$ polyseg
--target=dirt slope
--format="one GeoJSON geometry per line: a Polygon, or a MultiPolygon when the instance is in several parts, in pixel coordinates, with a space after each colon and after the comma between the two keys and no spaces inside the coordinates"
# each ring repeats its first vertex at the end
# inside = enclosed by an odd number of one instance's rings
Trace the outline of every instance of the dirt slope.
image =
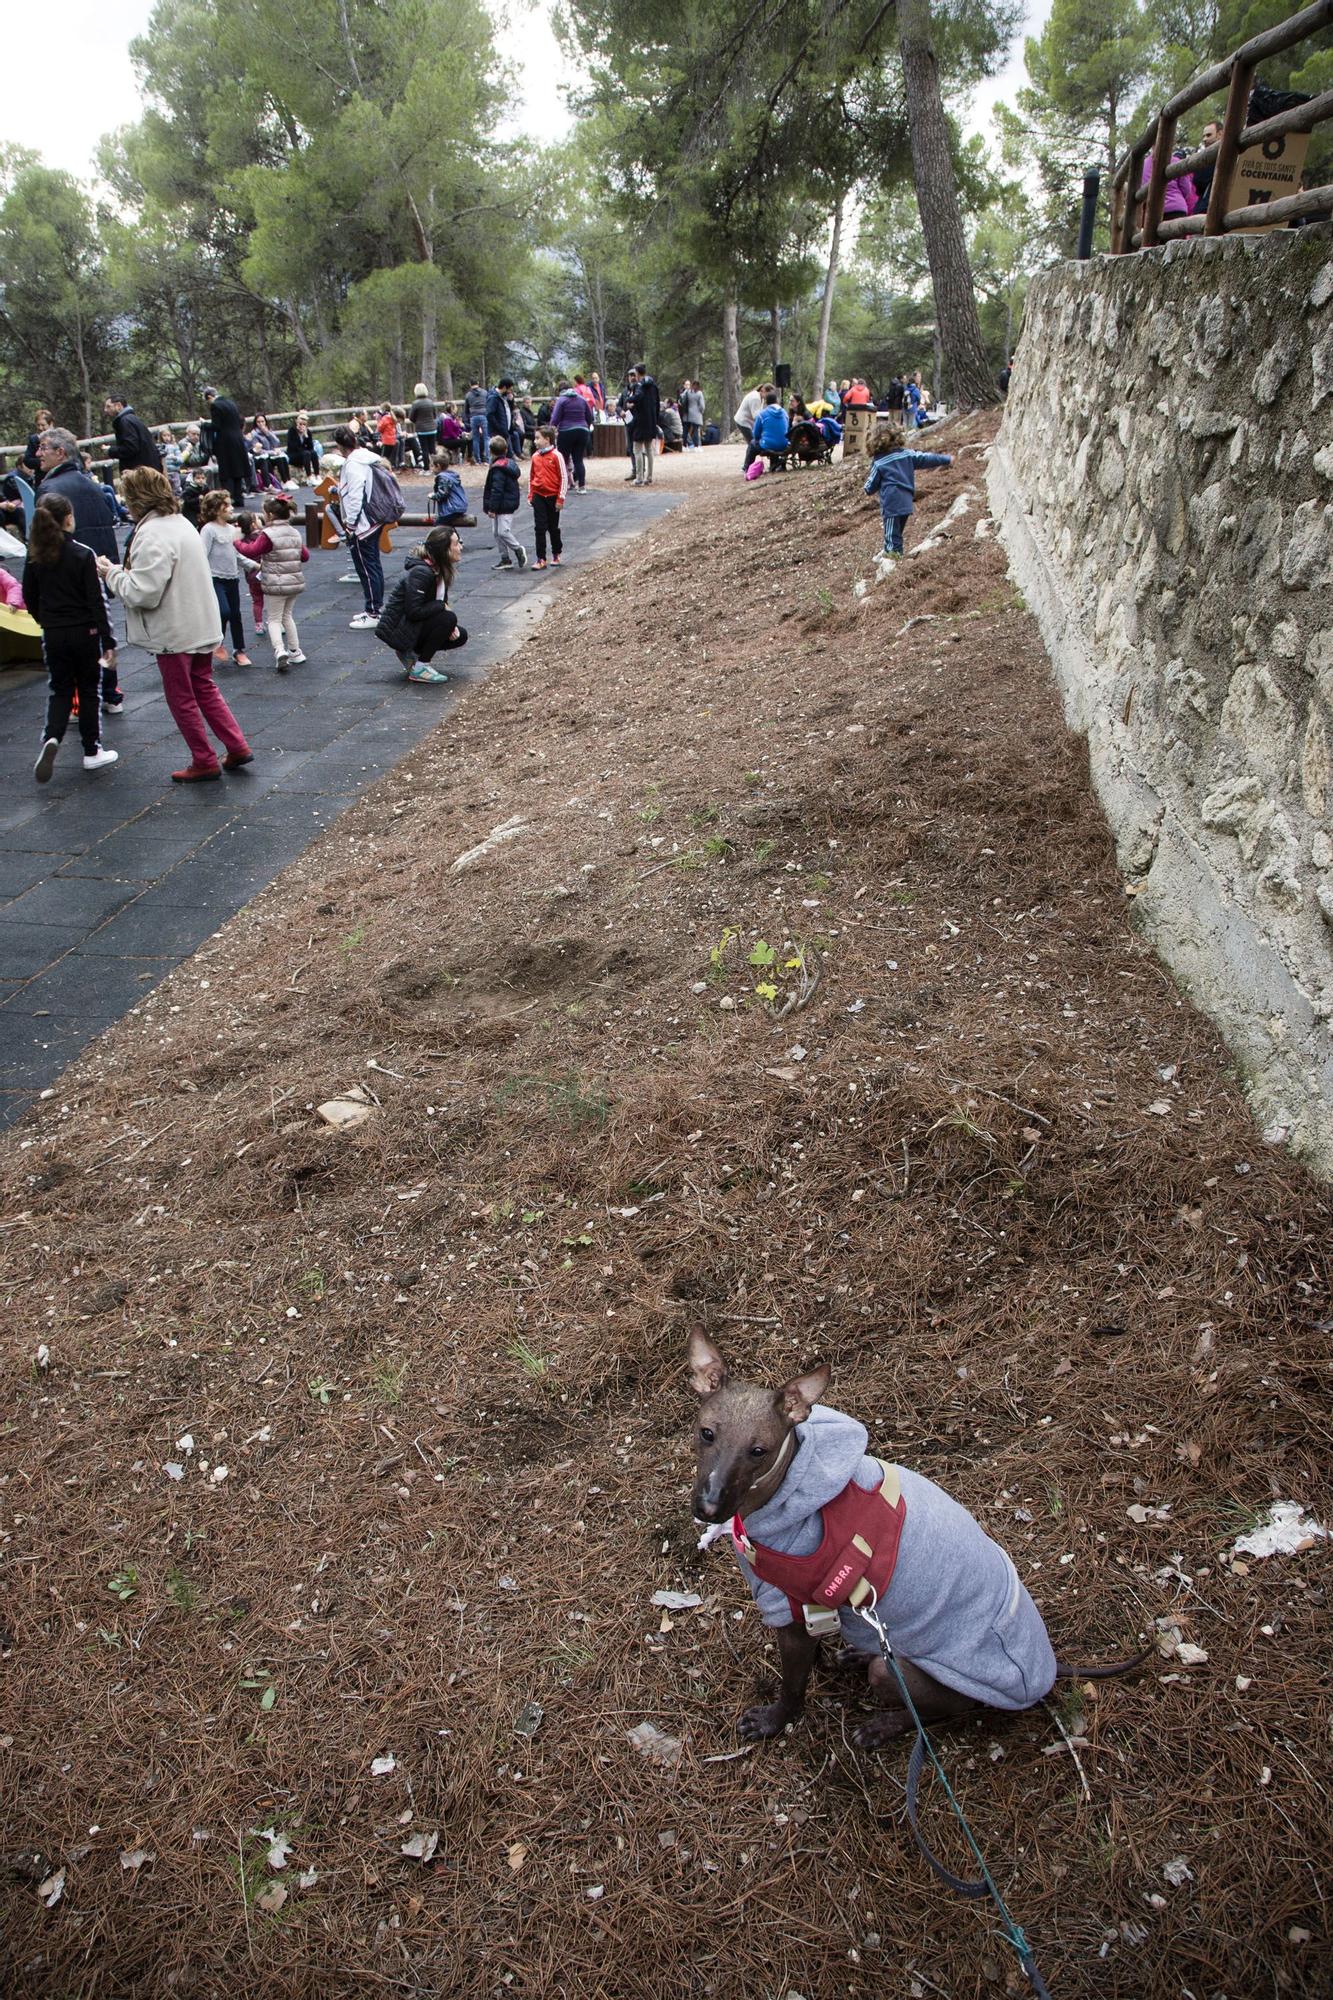
{"type": "MultiPolygon", "coordinates": [[[[1207,1662],[1162,1661],[1132,1683],[1063,1684],[1048,1711],[949,1735],[945,1755],[992,1868],[1060,2000],[1323,1992],[1329,1722],[1326,1547],[1246,1565],[1226,1552],[1273,1496],[1328,1512],[1328,1197],[1256,1138],[1218,1042],[1144,949],[1035,633],[974,504],[945,542],[857,602],[879,525],[852,467],[702,497],[570,591],[533,639],[384,785],[93,1052],[0,1154],[7,1422],[3,1433],[5,1989],[18,1996],[532,1995],[624,2000],[998,1993],[1018,1976],[990,1917],[934,1883],[900,1823],[904,1753],[852,1754],[859,1686],[823,1673],[804,1723],[783,1743],[735,1758],[734,1720],[770,1658],[729,1555],[696,1555],[687,1499],[692,1410],[680,1362],[691,1322],[775,1380],[818,1350],[878,1449],[940,1479],[1010,1548],[1067,1658],[1118,1655],[1168,1613],[1207,1662]],[[330,1132],[313,1107],[355,1084],[376,1101],[356,1131],[330,1132]],[[530,826],[481,867],[453,876],[453,859],[514,814],[530,826]],[[685,1744],[676,1769],[655,1767],[625,1737],[645,1719],[685,1744]],[[658,1588],[699,1591],[703,1605],[662,1617],[658,1588]]],[[[918,537],[981,472],[976,448],[922,484],[918,537]]],[[[930,1833],[958,1867],[962,1845],[932,1803],[930,1833]]]]}

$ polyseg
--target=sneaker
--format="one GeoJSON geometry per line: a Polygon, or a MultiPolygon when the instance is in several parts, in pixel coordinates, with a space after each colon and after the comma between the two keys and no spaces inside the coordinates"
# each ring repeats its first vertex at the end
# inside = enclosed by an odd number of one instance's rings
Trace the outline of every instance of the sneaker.
{"type": "Polygon", "coordinates": [[[409,681],[415,684],[441,684],[447,682],[448,676],[436,670],[426,662],[416,662],[408,674],[409,681]]]}
{"type": "Polygon", "coordinates": [[[556,555],[551,558],[552,566],[557,567],[563,566],[562,562],[562,558],[560,555],[556,555]]]}
{"type": "Polygon", "coordinates": [[[526,551],[521,545],[516,549],[516,559],[519,570],[525,570],[528,560],[526,551]]]}
{"type": "Polygon", "coordinates": [[[508,559],[504,559],[493,565],[493,570],[506,570],[510,569],[515,565],[508,559]]]}
{"type": "Polygon", "coordinates": [[[626,476],[624,483],[639,483],[633,473],[626,476]]]}
{"type": "Polygon", "coordinates": [[[238,651],[234,656],[234,664],[239,667],[249,667],[253,664],[248,654],[242,651],[238,651]]]}
{"type": "Polygon", "coordinates": [[[534,569],[539,571],[547,569],[547,560],[544,558],[536,558],[533,564],[534,569]]]}
{"type": "Polygon", "coordinates": [[[228,771],[234,771],[252,763],[254,759],[253,753],[248,750],[242,752],[232,751],[227,753],[222,760],[222,768],[228,771]]]}
{"type": "Polygon", "coordinates": [[[349,622],[349,629],[360,630],[374,629],[378,625],[381,613],[376,612],[363,612],[353,617],[349,622]]]}
{"type": "Polygon", "coordinates": [[[414,653],[406,649],[396,650],[396,656],[405,673],[410,676],[418,663],[414,653]]]}
{"type": "Polygon", "coordinates": [[[286,652],[281,652],[276,655],[275,662],[275,671],[279,674],[287,674],[289,656],[286,652]]]}
{"type": "Polygon", "coordinates": [[[59,739],[49,738],[43,742],[39,756],[34,766],[34,775],[38,783],[45,784],[50,780],[60,746],[59,739]]]}
{"type": "Polygon", "coordinates": [[[87,771],[95,771],[106,767],[118,761],[118,752],[112,749],[107,749],[100,746],[96,751],[83,757],[83,768],[87,771]]]}
{"type": "Polygon", "coordinates": [[[297,651],[293,651],[288,656],[289,664],[294,665],[306,663],[307,657],[303,652],[297,651]]]}
{"type": "Polygon", "coordinates": [[[222,774],[220,765],[216,763],[210,766],[201,766],[192,762],[189,766],[171,774],[172,782],[183,784],[219,780],[222,774]]]}
{"type": "Polygon", "coordinates": [[[102,704],[102,711],[104,715],[117,715],[123,712],[125,705],[123,697],[119,694],[109,699],[105,699],[102,704]]]}

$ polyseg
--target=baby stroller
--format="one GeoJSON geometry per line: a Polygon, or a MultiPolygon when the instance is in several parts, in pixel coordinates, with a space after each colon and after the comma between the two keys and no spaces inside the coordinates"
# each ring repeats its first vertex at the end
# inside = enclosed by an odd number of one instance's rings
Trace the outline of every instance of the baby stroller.
{"type": "Polygon", "coordinates": [[[799,464],[807,466],[832,463],[833,442],[827,437],[819,424],[812,419],[802,419],[794,423],[791,430],[789,452],[799,464]]]}

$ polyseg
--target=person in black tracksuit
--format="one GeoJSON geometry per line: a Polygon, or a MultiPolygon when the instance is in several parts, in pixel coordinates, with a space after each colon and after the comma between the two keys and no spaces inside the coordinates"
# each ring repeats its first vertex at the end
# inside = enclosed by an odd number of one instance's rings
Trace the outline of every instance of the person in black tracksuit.
{"type": "Polygon", "coordinates": [[[93,551],[73,539],[74,508],[64,496],[52,494],[35,511],[23,581],[25,604],[42,629],[49,688],[43,742],[34,772],[40,784],[49,781],[77,691],[85,770],[97,770],[117,761],[117,752],[101,748],[100,655],[114,645],[93,551]]]}

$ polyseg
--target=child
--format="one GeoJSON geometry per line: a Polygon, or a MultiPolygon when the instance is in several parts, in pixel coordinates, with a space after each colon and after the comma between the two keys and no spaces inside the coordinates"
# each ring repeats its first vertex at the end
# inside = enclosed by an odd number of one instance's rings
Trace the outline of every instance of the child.
{"type": "Polygon", "coordinates": [[[457,417],[455,406],[452,402],[446,402],[437,422],[437,435],[440,446],[448,456],[449,463],[454,463],[461,458],[466,435],[457,417]]]}
{"type": "Polygon", "coordinates": [[[903,431],[895,426],[882,426],[875,437],[875,459],[864,489],[867,496],[879,492],[884,535],[884,555],[894,560],[902,557],[905,524],[914,510],[915,470],[950,466],[953,462],[951,455],[924,452],[907,447],[903,431]]]}
{"type": "Polygon", "coordinates": [[[443,526],[475,525],[473,517],[468,514],[466,496],[460,475],[453,469],[447,452],[442,450],[433,454],[432,465],[435,475],[432,493],[432,503],[436,524],[443,526]]]}
{"type": "Polygon", "coordinates": [[[235,663],[240,668],[253,664],[246,652],[240,605],[239,580],[241,557],[237,551],[241,532],[232,521],[232,501],[227,491],[215,489],[206,493],[200,502],[201,540],[207,558],[222,624],[223,642],[214,651],[214,661],[224,665],[229,658],[225,642],[228,626],[231,630],[235,663]]]}
{"type": "Polygon", "coordinates": [[[397,469],[402,465],[401,456],[398,449],[398,428],[395,413],[388,402],[381,404],[377,419],[376,428],[380,448],[390,465],[397,469]]]}
{"type": "Polygon", "coordinates": [[[272,494],[263,503],[263,527],[258,535],[238,545],[241,556],[259,559],[267,631],[274,651],[276,672],[285,674],[289,665],[305,663],[292,610],[296,596],[306,588],[301,566],[308,560],[309,551],[300,532],[292,520],[292,503],[286,494],[272,494]]]}
{"type": "Polygon", "coordinates": [[[51,493],[34,510],[22,591],[30,615],[42,627],[49,688],[43,743],[33,771],[38,783],[49,782],[77,692],[84,769],[92,772],[116,763],[119,753],[102,747],[100,739],[100,655],[112,646],[111,630],[93,551],[73,539],[74,517],[70,501],[63,494],[51,493]]]}
{"type": "Polygon", "coordinates": [[[423,545],[409,552],[405,574],[391,592],[376,629],[376,637],[394,649],[409,681],[415,684],[443,684],[449,678],[429,664],[436,651],[461,647],[468,638],[448,604],[448,595],[462,550],[456,530],[439,526],[430,531],[423,545]]]}
{"type": "MultiPolygon", "coordinates": [[[[245,566],[245,578],[250,597],[257,636],[263,637],[265,625],[263,594],[258,565],[253,563],[245,566]]],[[[248,543],[259,531],[259,518],[252,510],[242,510],[234,516],[241,540],[248,543]]]]}
{"type": "Polygon", "coordinates": [[[490,463],[483,494],[483,510],[494,522],[494,539],[500,558],[493,568],[508,569],[516,565],[520,571],[526,567],[527,555],[514,534],[511,516],[517,512],[521,499],[520,477],[517,465],[511,460],[509,441],[497,435],[490,440],[490,463]]]}
{"type": "Polygon", "coordinates": [[[535,568],[542,571],[546,566],[546,545],[549,532],[553,566],[562,566],[562,545],[560,514],[568,491],[569,477],[566,461],[557,449],[555,428],[548,424],[538,428],[529,479],[529,493],[533,514],[536,555],[535,568]]]}
{"type": "Polygon", "coordinates": [[[181,510],[184,517],[198,530],[202,530],[201,506],[210,489],[207,470],[202,464],[190,468],[181,497],[181,510]]]}

